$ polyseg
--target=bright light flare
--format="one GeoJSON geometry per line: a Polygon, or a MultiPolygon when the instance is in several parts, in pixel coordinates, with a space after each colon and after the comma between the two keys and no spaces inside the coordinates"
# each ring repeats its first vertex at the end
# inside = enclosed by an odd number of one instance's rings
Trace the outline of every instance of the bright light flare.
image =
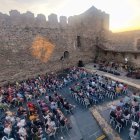
{"type": "Polygon", "coordinates": [[[40,36],[38,36],[38,38],[37,36],[32,44],[32,55],[38,59],[44,62],[47,62],[50,58],[53,52],[55,47],[49,40],[44,38],[40,36]]]}

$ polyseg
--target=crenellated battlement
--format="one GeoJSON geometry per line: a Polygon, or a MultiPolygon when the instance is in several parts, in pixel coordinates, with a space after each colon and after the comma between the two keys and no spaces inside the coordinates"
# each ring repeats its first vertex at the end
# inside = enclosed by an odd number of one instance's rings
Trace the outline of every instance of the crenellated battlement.
{"type": "Polygon", "coordinates": [[[83,13],[79,15],[73,16],[68,17],[68,18],[64,16],[60,16],[58,21],[58,16],[55,14],[51,14],[48,16],[48,20],[47,21],[45,15],[41,14],[39,14],[35,17],[33,12],[28,11],[25,13],[20,13],[19,11],[15,10],[11,10],[9,13],[9,15],[1,13],[0,14],[0,26],[11,26],[28,27],[36,27],[53,28],[63,28],[72,27],[74,28],[78,26],[92,27],[99,26],[104,26],[105,29],[109,30],[109,15],[99,10],[92,6],[90,9],[83,13]]]}

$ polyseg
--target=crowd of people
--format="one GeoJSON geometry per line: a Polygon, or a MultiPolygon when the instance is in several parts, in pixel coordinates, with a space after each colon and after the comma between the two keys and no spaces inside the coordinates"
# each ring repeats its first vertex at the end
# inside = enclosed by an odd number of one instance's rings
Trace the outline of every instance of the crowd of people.
{"type": "Polygon", "coordinates": [[[116,69],[104,66],[105,65],[99,65],[99,69],[98,70],[106,72],[119,76],[120,74],[120,72],[116,69]]]}
{"type": "Polygon", "coordinates": [[[104,100],[108,98],[110,99],[123,98],[116,104],[112,104],[110,114],[110,123],[114,125],[114,128],[119,130],[119,132],[123,130],[121,129],[125,127],[130,127],[129,134],[130,138],[133,138],[133,140],[138,140],[140,136],[139,134],[140,122],[140,107],[139,109],[140,101],[140,94],[133,93],[133,95],[131,95],[128,91],[128,86],[124,84],[117,81],[114,81],[108,78],[101,76],[97,74],[92,74],[92,76],[88,76],[82,79],[82,80],[75,83],[70,87],[70,92],[73,98],[79,103],[85,106],[86,107],[90,106],[94,104],[97,104],[104,101],[104,100]],[[128,124],[131,124],[131,127],[130,125],[128,126],[128,124]]]}
{"type": "Polygon", "coordinates": [[[69,103],[58,91],[61,92],[61,89],[71,83],[85,76],[87,72],[84,69],[73,67],[68,70],[68,74],[64,77],[58,78],[58,75],[53,73],[44,75],[40,75],[35,78],[30,79],[23,81],[13,83],[15,84],[10,84],[0,87],[0,111],[1,115],[0,130],[0,136],[3,136],[3,140],[12,138],[16,140],[44,140],[46,136],[50,137],[55,135],[59,131],[63,131],[63,128],[67,130],[71,128],[71,125],[67,114],[72,114],[75,106],[69,103]]]}
{"type": "MultiPolygon", "coordinates": [[[[0,88],[0,111],[1,115],[0,130],[0,136],[2,136],[2,140],[8,139],[12,138],[16,140],[45,140],[47,135],[48,139],[53,136],[55,137],[57,133],[61,133],[64,130],[68,131],[71,127],[71,124],[68,115],[73,113],[75,106],[71,104],[62,96],[61,91],[64,87],[70,87],[69,90],[73,98],[79,103],[86,107],[103,102],[107,98],[112,100],[117,98],[128,93],[128,88],[125,84],[118,82],[97,74],[92,74],[81,68],[72,67],[68,69],[67,74],[63,77],[60,78],[58,75],[53,73],[44,75],[40,75],[35,78],[30,79],[6,85],[0,88]]],[[[125,126],[125,122],[121,123],[118,119],[122,120],[122,117],[129,120],[129,116],[132,116],[137,120],[140,114],[138,114],[139,108],[139,96],[133,95],[133,101],[128,102],[129,97],[124,98],[124,100],[120,100],[119,104],[113,106],[110,115],[113,119],[113,114],[115,119],[115,125],[117,123],[121,124],[122,128],[125,126]],[[132,115],[132,110],[134,113],[132,115]]],[[[117,127],[121,125],[116,125],[117,127]]]]}
{"type": "Polygon", "coordinates": [[[118,129],[120,133],[123,129],[123,128],[128,127],[126,126],[131,125],[129,132],[129,136],[134,140],[139,140],[140,134],[139,136],[140,120],[140,95],[138,95],[135,93],[131,94],[133,95],[129,95],[129,94],[125,96],[125,97],[115,104],[113,104],[111,105],[110,118],[110,122],[113,126],[114,124],[115,129],[118,129]]]}
{"type": "Polygon", "coordinates": [[[105,98],[115,99],[116,98],[121,95],[122,95],[126,94],[128,89],[127,85],[124,84],[119,82],[110,80],[111,79],[95,74],[90,75],[92,76],[88,76],[84,78],[80,81],[72,85],[70,89],[71,94],[77,101],[81,103],[87,107],[87,106],[91,106],[92,104],[96,104],[100,102],[104,101],[105,98]]]}
{"type": "Polygon", "coordinates": [[[68,119],[65,115],[62,110],[70,111],[73,109],[73,105],[72,105],[68,102],[61,96],[57,95],[57,93],[55,93],[54,97],[50,96],[46,96],[45,100],[37,100],[37,102],[36,103],[31,101],[29,102],[27,102],[27,108],[25,107],[19,106],[15,112],[9,111],[7,111],[5,112],[6,116],[4,117],[3,126],[3,130],[5,137],[11,137],[18,140],[18,139],[25,140],[30,139],[36,140],[45,139],[44,130],[49,137],[53,135],[54,137],[58,129],[62,129],[64,126],[67,130],[68,129],[71,127],[68,119]],[[59,105],[62,104],[61,106],[59,105]]]}
{"type": "Polygon", "coordinates": [[[117,63],[110,61],[112,62],[105,61],[101,61],[99,62],[98,63],[98,70],[110,73],[116,75],[120,75],[123,70],[123,68],[122,64],[117,63]]]}

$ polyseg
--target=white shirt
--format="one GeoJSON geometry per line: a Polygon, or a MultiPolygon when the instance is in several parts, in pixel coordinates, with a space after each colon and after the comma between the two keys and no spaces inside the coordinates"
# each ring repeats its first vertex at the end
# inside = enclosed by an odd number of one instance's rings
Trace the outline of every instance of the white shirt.
{"type": "Polygon", "coordinates": [[[114,81],[112,81],[112,86],[115,86],[116,82],[114,81]]]}
{"type": "Polygon", "coordinates": [[[111,110],[115,111],[113,110],[116,110],[116,106],[115,105],[111,105],[110,109],[111,107],[111,110]]]}
{"type": "Polygon", "coordinates": [[[4,127],[4,133],[9,134],[11,133],[12,129],[10,127],[6,127],[5,129],[4,127]]]}
{"type": "Polygon", "coordinates": [[[119,88],[123,89],[123,84],[119,84],[119,88]]]}
{"type": "Polygon", "coordinates": [[[93,82],[92,80],[92,86],[96,85],[95,84],[94,80],[93,82]]]}
{"type": "Polygon", "coordinates": [[[8,138],[5,136],[1,139],[4,140],[14,140],[14,138],[8,138]]]}
{"type": "Polygon", "coordinates": [[[18,132],[20,134],[18,135],[25,136],[27,135],[26,130],[22,127],[21,127],[18,132]]]}
{"type": "Polygon", "coordinates": [[[26,126],[25,125],[25,120],[24,119],[22,120],[19,122],[18,122],[17,126],[20,127],[26,126]]]}
{"type": "Polygon", "coordinates": [[[130,114],[126,115],[128,116],[123,115],[124,118],[129,120],[130,118],[130,114]]]}
{"type": "Polygon", "coordinates": [[[132,128],[130,128],[129,132],[130,130],[129,135],[129,136],[135,140],[139,140],[139,132],[137,131],[136,135],[134,135],[134,131],[136,131],[132,128]]]}

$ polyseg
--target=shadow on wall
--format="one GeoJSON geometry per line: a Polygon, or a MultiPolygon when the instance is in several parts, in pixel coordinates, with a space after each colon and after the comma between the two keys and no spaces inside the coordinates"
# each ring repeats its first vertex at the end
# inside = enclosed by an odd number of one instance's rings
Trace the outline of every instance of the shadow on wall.
{"type": "Polygon", "coordinates": [[[47,39],[40,36],[37,36],[34,40],[32,44],[32,49],[31,47],[32,52],[31,52],[34,57],[42,61],[43,62],[47,62],[50,58],[54,50],[55,46],[54,44],[53,44],[47,39]]]}

